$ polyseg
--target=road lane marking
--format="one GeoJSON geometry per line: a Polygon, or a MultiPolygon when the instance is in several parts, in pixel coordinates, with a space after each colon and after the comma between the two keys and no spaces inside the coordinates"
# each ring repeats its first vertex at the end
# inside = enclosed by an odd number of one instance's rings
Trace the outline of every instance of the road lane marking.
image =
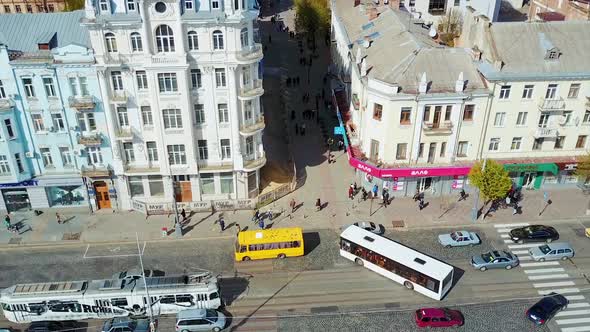
{"type": "Polygon", "coordinates": [[[497,228],[515,227],[529,226],[529,223],[515,223],[513,224],[494,224],[494,227],[497,228]]]}
{"type": "Polygon", "coordinates": [[[581,302],[579,303],[571,303],[567,305],[568,309],[575,308],[581,308],[590,307],[590,303],[585,302],[581,302]]]}
{"type": "Polygon", "coordinates": [[[580,300],[586,300],[586,298],[582,295],[566,295],[565,297],[569,300],[571,301],[580,300]]]}
{"type": "MultiPolygon", "coordinates": [[[[511,249],[512,249],[531,248],[540,246],[540,244],[536,243],[534,244],[518,244],[508,245],[508,248],[511,249]]],[[[509,243],[510,242],[505,242],[505,243],[509,243]]],[[[511,242],[513,241],[509,241],[511,242]]]]}
{"type": "Polygon", "coordinates": [[[555,265],[559,266],[559,262],[553,261],[549,262],[539,262],[525,263],[521,263],[520,266],[523,267],[530,267],[547,266],[555,266],[555,265]]]}
{"type": "Polygon", "coordinates": [[[555,282],[541,283],[533,284],[533,287],[537,288],[550,287],[572,286],[576,285],[575,284],[575,282],[571,281],[561,281],[559,282],[555,282]]]}
{"type": "Polygon", "coordinates": [[[563,272],[565,271],[564,268],[547,268],[545,269],[526,270],[524,272],[527,274],[548,273],[559,272],[563,272]]]}
{"type": "Polygon", "coordinates": [[[590,316],[590,309],[584,309],[582,310],[568,310],[560,312],[555,315],[557,317],[568,316],[583,315],[590,316]]]}
{"type": "Polygon", "coordinates": [[[511,240],[509,239],[505,239],[502,241],[506,244],[511,243],[515,243],[511,240]]]}
{"type": "Polygon", "coordinates": [[[590,331],[590,326],[577,326],[579,327],[575,327],[561,328],[561,332],[585,332],[590,331]]]}
{"type": "Polygon", "coordinates": [[[590,317],[586,318],[582,318],[568,319],[555,320],[558,325],[565,324],[571,324],[586,323],[590,323],[590,317]]]}
{"type": "Polygon", "coordinates": [[[528,256],[524,256],[520,257],[520,256],[518,257],[520,261],[532,260],[532,257],[528,256]]]}
{"type": "Polygon", "coordinates": [[[510,235],[506,234],[501,234],[501,236],[500,234],[501,238],[509,239],[510,237],[510,235]]]}
{"type": "Polygon", "coordinates": [[[528,276],[528,279],[531,280],[537,280],[556,279],[560,279],[569,278],[569,275],[567,274],[550,274],[548,275],[540,275],[528,276]]]}
{"type": "Polygon", "coordinates": [[[562,289],[541,290],[537,292],[541,295],[547,295],[553,292],[560,294],[573,293],[580,293],[580,292],[579,288],[560,288],[562,289]]]}
{"type": "Polygon", "coordinates": [[[513,254],[518,255],[528,255],[529,253],[529,251],[527,250],[514,250],[516,251],[511,251],[513,254]]]}
{"type": "Polygon", "coordinates": [[[507,228],[505,229],[497,229],[497,232],[500,233],[508,233],[513,229],[507,228]]]}

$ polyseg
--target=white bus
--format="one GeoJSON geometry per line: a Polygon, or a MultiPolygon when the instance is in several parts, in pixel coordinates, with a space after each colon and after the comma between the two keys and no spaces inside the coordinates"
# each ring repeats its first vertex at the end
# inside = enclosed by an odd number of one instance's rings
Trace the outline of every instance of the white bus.
{"type": "Polygon", "coordinates": [[[101,319],[122,316],[144,316],[151,313],[155,315],[166,314],[173,314],[186,309],[215,309],[221,306],[221,302],[217,278],[208,273],[146,278],[147,289],[150,299],[147,298],[144,282],[141,278],[133,278],[81,281],[73,281],[19,284],[7,288],[0,291],[0,304],[6,318],[11,322],[20,323],[36,321],[59,320],[77,320],[97,318],[101,319]]]}
{"type": "Polygon", "coordinates": [[[441,261],[421,253],[392,240],[367,231],[355,225],[351,225],[340,234],[340,255],[383,276],[402,284],[407,288],[418,292],[436,300],[441,300],[452,286],[453,278],[453,267],[441,261]]]}

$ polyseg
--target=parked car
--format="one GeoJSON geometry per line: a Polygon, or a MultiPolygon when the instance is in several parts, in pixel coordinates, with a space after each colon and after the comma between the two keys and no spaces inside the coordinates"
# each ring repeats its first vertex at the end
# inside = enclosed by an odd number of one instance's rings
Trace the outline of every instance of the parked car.
{"type": "Polygon", "coordinates": [[[510,231],[510,237],[513,241],[517,243],[534,242],[551,242],[559,239],[559,235],[555,228],[549,226],[539,225],[533,225],[514,229],[510,231]]]}
{"type": "Polygon", "coordinates": [[[150,323],[149,319],[133,319],[126,317],[115,317],[104,322],[101,332],[146,332],[150,331],[150,323]]]}
{"type": "MultiPolygon", "coordinates": [[[[112,277],[112,279],[138,279],[142,278],[141,269],[135,268],[115,273],[112,277]]],[[[161,277],[165,275],[164,271],[159,271],[155,270],[145,269],[144,272],[146,278],[153,277],[161,277]]]]}
{"type": "Polygon", "coordinates": [[[471,264],[473,267],[482,271],[486,271],[488,269],[501,268],[510,269],[519,265],[519,260],[517,256],[509,252],[503,251],[491,251],[482,254],[473,256],[471,260],[471,264]]]}
{"type": "Polygon", "coordinates": [[[223,313],[216,310],[208,309],[191,309],[187,310],[183,310],[177,313],[176,319],[175,332],[182,332],[211,331],[219,332],[226,326],[226,317],[223,313]]]}
{"type": "Polygon", "coordinates": [[[456,231],[449,234],[442,234],[438,235],[438,240],[440,244],[448,248],[452,247],[467,246],[472,246],[482,243],[479,237],[476,233],[462,230],[464,231],[456,231]]]}
{"type": "Polygon", "coordinates": [[[565,260],[574,256],[574,250],[572,246],[568,243],[552,243],[548,244],[545,244],[538,247],[534,247],[529,249],[529,253],[535,261],[556,260],[560,259],[565,260]]]}
{"type": "Polygon", "coordinates": [[[566,309],[569,302],[563,295],[552,292],[540,300],[527,310],[526,313],[527,318],[532,321],[538,325],[543,325],[560,311],[566,309]]]}
{"type": "Polygon", "coordinates": [[[378,235],[382,235],[385,233],[385,229],[383,225],[381,224],[376,224],[372,222],[369,222],[362,221],[353,223],[355,225],[368,231],[378,235]]]}
{"type": "Polygon", "coordinates": [[[464,320],[463,316],[461,312],[457,310],[453,310],[446,308],[422,308],[415,311],[415,320],[418,327],[456,327],[464,325],[464,320]]]}
{"type": "Polygon", "coordinates": [[[79,326],[78,326],[77,322],[73,321],[62,321],[64,322],[56,321],[35,321],[37,322],[32,322],[29,326],[26,331],[29,332],[53,332],[58,331],[62,332],[72,331],[76,331],[79,326]]]}

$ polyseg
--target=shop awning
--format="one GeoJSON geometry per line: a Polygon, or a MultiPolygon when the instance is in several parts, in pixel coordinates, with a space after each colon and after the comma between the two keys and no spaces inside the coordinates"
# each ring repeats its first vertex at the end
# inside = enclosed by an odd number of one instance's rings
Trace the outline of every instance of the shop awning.
{"type": "Polygon", "coordinates": [[[555,175],[559,174],[558,173],[558,166],[554,163],[515,163],[511,164],[504,164],[504,169],[510,172],[549,172],[555,175]]]}

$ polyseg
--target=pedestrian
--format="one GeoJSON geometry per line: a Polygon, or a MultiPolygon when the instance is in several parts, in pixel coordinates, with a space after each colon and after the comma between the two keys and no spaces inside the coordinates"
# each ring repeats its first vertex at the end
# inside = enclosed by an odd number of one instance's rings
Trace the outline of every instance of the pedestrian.
{"type": "Polygon", "coordinates": [[[375,183],[372,189],[373,198],[376,198],[378,194],[378,185],[376,184],[375,183]]]}
{"type": "Polygon", "coordinates": [[[316,211],[321,211],[322,207],[320,198],[317,198],[315,206],[316,206],[316,211]]]}
{"type": "Polygon", "coordinates": [[[420,200],[420,195],[421,197],[419,190],[416,190],[416,191],[413,197],[413,200],[416,201],[420,200]]]}
{"type": "Polygon", "coordinates": [[[356,182],[354,182],[353,187],[353,188],[355,195],[358,191],[358,186],[356,182]]]}
{"type": "Polygon", "coordinates": [[[388,190],[386,190],[383,195],[384,196],[383,198],[385,206],[386,208],[388,204],[389,206],[389,194],[388,190]]]}
{"type": "Polygon", "coordinates": [[[466,198],[466,193],[464,189],[461,189],[460,194],[459,202],[460,201],[465,200],[466,198]]]}
{"type": "Polygon", "coordinates": [[[184,222],[186,219],[186,212],[184,208],[182,209],[180,214],[182,218],[182,222],[184,222]]]}
{"type": "Polygon", "coordinates": [[[364,187],[362,188],[361,189],[362,197],[363,201],[366,201],[368,197],[369,194],[368,193],[365,189],[364,187]]]}
{"type": "Polygon", "coordinates": [[[262,219],[261,218],[258,222],[259,228],[262,230],[266,229],[265,228],[264,220],[262,219]]]}
{"type": "Polygon", "coordinates": [[[237,229],[237,233],[240,233],[241,231],[241,227],[239,223],[236,223],[235,225],[237,229]]]}
{"type": "Polygon", "coordinates": [[[4,220],[4,225],[6,226],[7,230],[9,230],[11,226],[11,219],[9,215],[7,213],[4,220]]]}
{"type": "Polygon", "coordinates": [[[222,233],[225,229],[225,224],[224,217],[222,216],[220,216],[219,221],[220,229],[221,227],[221,231],[222,233]]]}
{"type": "Polygon", "coordinates": [[[338,144],[339,151],[342,151],[344,148],[344,143],[341,139],[340,141],[339,139],[338,144]]]}
{"type": "Polygon", "coordinates": [[[349,199],[353,200],[354,196],[354,191],[352,183],[348,189],[348,195],[349,199]]]}
{"type": "Polygon", "coordinates": [[[63,223],[62,218],[60,214],[56,212],[56,220],[58,224],[62,224],[63,223]]]}
{"type": "Polygon", "coordinates": [[[294,198],[291,198],[290,203],[289,201],[289,205],[291,209],[291,213],[294,213],[296,206],[296,202],[294,198]]]}
{"type": "Polygon", "coordinates": [[[518,211],[519,207],[517,203],[515,202],[513,206],[512,216],[513,215],[514,215],[518,213],[518,211]]]}
{"type": "Polygon", "coordinates": [[[271,221],[273,220],[273,213],[272,209],[269,209],[266,214],[268,217],[270,222],[271,221]]]}
{"type": "Polygon", "coordinates": [[[420,197],[419,204],[419,209],[420,211],[423,210],[423,209],[425,206],[424,200],[421,198],[420,197]]]}
{"type": "Polygon", "coordinates": [[[259,210],[256,210],[254,213],[253,218],[252,216],[252,221],[255,222],[257,222],[258,221],[260,217],[260,213],[259,210]]]}

